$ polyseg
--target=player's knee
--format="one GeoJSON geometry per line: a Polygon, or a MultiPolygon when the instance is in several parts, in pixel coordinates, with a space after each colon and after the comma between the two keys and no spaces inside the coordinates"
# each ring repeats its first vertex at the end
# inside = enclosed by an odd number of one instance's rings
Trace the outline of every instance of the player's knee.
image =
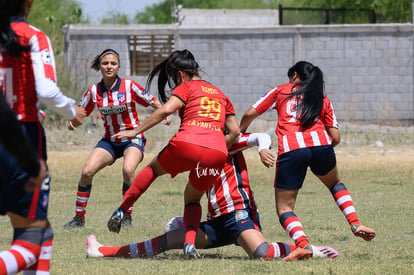
{"type": "Polygon", "coordinates": [[[256,259],[261,258],[265,258],[268,252],[269,248],[269,244],[266,242],[264,242],[257,246],[257,247],[253,254],[252,258],[256,259]]]}

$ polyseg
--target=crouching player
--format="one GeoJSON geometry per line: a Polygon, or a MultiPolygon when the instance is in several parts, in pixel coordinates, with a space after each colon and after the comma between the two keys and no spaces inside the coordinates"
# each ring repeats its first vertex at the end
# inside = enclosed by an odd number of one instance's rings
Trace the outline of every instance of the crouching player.
{"type": "MultiPolygon", "coordinates": [[[[240,245],[246,252],[250,258],[294,260],[312,257],[333,258],[339,257],[339,253],[331,247],[321,246],[311,246],[312,250],[297,248],[293,245],[281,242],[268,243],[261,232],[259,215],[249,183],[247,168],[242,150],[254,146],[259,146],[259,153],[262,163],[268,168],[274,165],[275,156],[269,149],[271,145],[271,137],[265,133],[241,134],[235,145],[230,148],[228,158],[220,176],[207,193],[208,199],[208,210],[207,221],[201,223],[196,238],[196,247],[202,249],[214,248],[232,244],[240,245]]],[[[87,237],[87,255],[91,258],[109,257],[140,258],[151,257],[171,249],[183,249],[185,232],[184,224],[181,216],[171,219],[166,228],[167,233],[145,241],[116,247],[105,247],[97,241],[96,236],[92,235],[87,237]]],[[[199,257],[198,251],[194,257],[199,257]]]]}

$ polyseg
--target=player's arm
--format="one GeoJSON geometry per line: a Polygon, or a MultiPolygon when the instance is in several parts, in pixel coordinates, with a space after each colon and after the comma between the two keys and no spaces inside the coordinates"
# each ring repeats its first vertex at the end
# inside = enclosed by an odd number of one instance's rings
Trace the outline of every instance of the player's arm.
{"type": "Polygon", "coordinates": [[[268,168],[273,166],[276,158],[275,157],[274,153],[270,151],[271,145],[272,144],[271,137],[266,133],[252,133],[254,134],[250,134],[247,141],[249,145],[256,145],[260,148],[258,150],[262,163],[268,168]]]}
{"type": "MultiPolygon", "coordinates": [[[[150,105],[156,110],[159,109],[162,105],[156,98],[150,105]]],[[[163,124],[165,125],[169,125],[171,124],[171,120],[170,116],[167,116],[164,120],[163,124]]]]}
{"type": "Polygon", "coordinates": [[[244,113],[244,114],[241,120],[240,125],[240,130],[243,134],[244,133],[248,130],[247,129],[253,120],[259,116],[260,116],[260,114],[255,108],[251,107],[244,113]]]}
{"type": "Polygon", "coordinates": [[[130,138],[134,137],[139,134],[142,133],[156,125],[173,113],[184,106],[183,102],[175,96],[173,96],[163,105],[162,105],[153,113],[141,124],[137,128],[130,130],[122,131],[112,136],[118,138],[130,138]]]}
{"type": "Polygon", "coordinates": [[[225,137],[227,148],[229,148],[233,145],[240,134],[240,130],[236,117],[233,115],[227,115],[226,118],[225,122],[225,126],[226,132],[225,137]]]}
{"type": "Polygon", "coordinates": [[[332,143],[334,147],[340,143],[340,133],[338,128],[332,127],[325,127],[326,130],[328,134],[332,139],[332,143]]]}

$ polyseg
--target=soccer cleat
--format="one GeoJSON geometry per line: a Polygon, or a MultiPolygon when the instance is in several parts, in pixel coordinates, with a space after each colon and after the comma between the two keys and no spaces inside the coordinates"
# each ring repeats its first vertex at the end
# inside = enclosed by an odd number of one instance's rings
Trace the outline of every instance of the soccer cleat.
{"type": "Polygon", "coordinates": [[[185,244],[183,249],[184,251],[184,256],[188,259],[196,259],[200,258],[200,254],[197,251],[193,244],[189,243],[185,244]]]}
{"type": "Polygon", "coordinates": [[[123,210],[121,209],[117,209],[112,215],[107,224],[108,230],[115,233],[119,233],[121,228],[122,223],[125,218],[125,215],[123,210]]]}
{"type": "Polygon", "coordinates": [[[306,248],[300,248],[298,247],[287,256],[282,259],[282,261],[286,261],[303,260],[312,257],[313,253],[313,251],[306,248]]]}
{"type": "Polygon", "coordinates": [[[366,241],[370,241],[376,236],[375,231],[369,228],[359,224],[355,224],[351,226],[351,229],[353,233],[355,236],[363,238],[366,241]]]}
{"type": "Polygon", "coordinates": [[[331,259],[339,258],[340,256],[339,252],[338,252],[334,249],[332,247],[326,246],[319,246],[309,245],[305,247],[305,249],[309,249],[309,246],[312,251],[313,252],[312,257],[317,258],[333,258],[331,259]]]}
{"type": "Polygon", "coordinates": [[[133,226],[132,221],[132,217],[130,215],[126,214],[125,213],[125,218],[123,220],[121,224],[122,227],[127,228],[132,228],[133,226]]]}
{"type": "Polygon", "coordinates": [[[89,235],[87,238],[87,257],[90,258],[103,258],[104,256],[99,250],[99,248],[103,246],[103,245],[98,242],[95,235],[89,235]]]}
{"type": "Polygon", "coordinates": [[[72,220],[65,224],[64,227],[65,229],[69,229],[83,227],[85,223],[81,216],[75,215],[72,220]]]}

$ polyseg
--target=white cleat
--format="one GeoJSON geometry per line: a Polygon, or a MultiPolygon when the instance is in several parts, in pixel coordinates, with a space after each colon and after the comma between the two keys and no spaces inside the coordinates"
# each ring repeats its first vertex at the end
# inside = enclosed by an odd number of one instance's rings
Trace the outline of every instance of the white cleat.
{"type": "Polygon", "coordinates": [[[95,235],[89,235],[87,238],[87,257],[90,258],[103,258],[104,256],[99,250],[99,248],[103,246],[103,245],[98,242],[95,235]]]}
{"type": "Polygon", "coordinates": [[[335,259],[340,257],[340,253],[333,248],[328,246],[319,246],[311,245],[313,254],[312,257],[317,258],[328,258],[335,259]]]}

